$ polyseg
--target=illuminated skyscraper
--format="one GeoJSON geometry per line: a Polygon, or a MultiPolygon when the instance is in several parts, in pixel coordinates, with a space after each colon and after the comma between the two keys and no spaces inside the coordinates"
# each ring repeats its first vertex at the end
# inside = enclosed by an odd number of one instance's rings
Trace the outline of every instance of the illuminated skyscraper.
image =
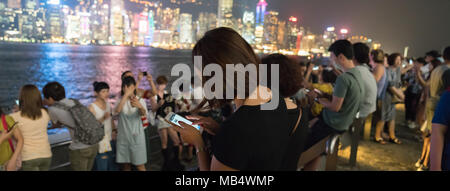
{"type": "Polygon", "coordinates": [[[123,30],[124,44],[128,45],[132,44],[132,31],[131,29],[132,17],[133,19],[132,14],[133,16],[132,12],[126,12],[124,11],[122,15],[123,17],[123,30]]]}
{"type": "Polygon", "coordinates": [[[218,11],[218,27],[228,27],[233,28],[233,23],[232,19],[233,17],[232,12],[233,4],[233,0],[219,0],[218,11]]]}
{"type": "Polygon", "coordinates": [[[287,39],[286,36],[286,21],[279,21],[278,26],[278,32],[277,36],[278,48],[281,49],[286,49],[287,45],[286,40],[287,39]]]}
{"type": "Polygon", "coordinates": [[[118,45],[122,45],[124,42],[124,15],[123,17],[124,11],[124,4],[123,0],[111,0],[111,15],[110,20],[111,24],[110,25],[110,40],[112,44],[118,45]]]}
{"type": "Polygon", "coordinates": [[[66,41],[70,42],[71,43],[78,43],[79,39],[81,35],[80,28],[80,19],[79,15],[67,15],[67,25],[65,37],[66,41]]]}
{"type": "Polygon", "coordinates": [[[50,40],[53,42],[61,42],[63,37],[63,30],[62,25],[63,27],[62,16],[62,11],[61,7],[60,0],[48,0],[47,3],[47,15],[46,13],[47,21],[47,32],[50,36],[50,40]]]}
{"type": "Polygon", "coordinates": [[[148,32],[146,37],[145,38],[144,44],[148,46],[152,43],[153,43],[155,27],[155,22],[153,9],[148,12],[148,32]]]}
{"type": "Polygon", "coordinates": [[[276,50],[277,49],[278,27],[278,17],[279,13],[277,12],[271,11],[266,14],[264,22],[264,32],[263,45],[265,45],[268,49],[272,50],[276,50]]]}
{"type": "Polygon", "coordinates": [[[242,35],[245,40],[250,44],[254,44],[255,42],[255,16],[254,12],[249,12],[245,11],[243,17],[243,28],[242,35]]]}
{"type": "Polygon", "coordinates": [[[173,9],[171,8],[167,8],[163,9],[159,8],[157,10],[157,27],[155,28],[162,30],[168,30],[173,31],[177,30],[178,27],[177,27],[180,16],[180,9],[178,8],[173,9]]]}
{"type": "Polygon", "coordinates": [[[10,8],[20,9],[21,7],[21,0],[8,0],[7,3],[8,1],[7,7],[10,8]]]}
{"type": "Polygon", "coordinates": [[[38,6],[38,2],[37,1],[39,0],[22,0],[24,6],[23,8],[36,10],[38,6]]]}
{"type": "Polygon", "coordinates": [[[180,15],[180,39],[179,43],[187,46],[188,47],[193,43],[192,36],[193,38],[192,27],[192,15],[190,14],[184,13],[180,15]]]}
{"type": "Polygon", "coordinates": [[[78,15],[79,15],[80,23],[80,43],[85,44],[90,44],[91,38],[90,21],[89,17],[90,19],[91,14],[87,12],[79,12],[78,15]]]}
{"type": "Polygon", "coordinates": [[[297,46],[299,38],[299,31],[300,33],[298,26],[298,19],[295,17],[290,17],[288,22],[287,25],[286,38],[287,47],[285,47],[289,50],[298,51],[298,47],[297,46]]]}
{"type": "Polygon", "coordinates": [[[109,5],[105,3],[106,4],[102,4],[101,1],[94,0],[90,7],[89,14],[90,12],[90,23],[91,33],[93,43],[98,44],[105,44],[108,42],[109,30],[109,5]]]}
{"type": "Polygon", "coordinates": [[[268,4],[267,3],[265,0],[260,0],[257,5],[256,14],[256,25],[264,25],[264,21],[266,12],[266,8],[268,4]]]}

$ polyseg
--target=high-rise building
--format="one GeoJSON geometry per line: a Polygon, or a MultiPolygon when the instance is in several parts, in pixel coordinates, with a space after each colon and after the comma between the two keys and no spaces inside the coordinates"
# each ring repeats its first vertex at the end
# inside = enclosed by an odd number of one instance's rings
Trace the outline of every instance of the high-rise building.
{"type": "Polygon", "coordinates": [[[298,51],[299,49],[297,46],[298,41],[299,39],[299,35],[298,20],[296,17],[290,17],[288,23],[287,22],[286,40],[287,49],[289,50],[298,51]]]}
{"type": "Polygon", "coordinates": [[[326,27],[328,28],[324,31],[323,38],[323,45],[324,47],[328,47],[331,46],[332,43],[337,40],[336,28],[334,27],[326,27]]]}
{"type": "Polygon", "coordinates": [[[108,42],[109,30],[109,5],[100,1],[94,0],[90,6],[89,12],[91,16],[89,17],[90,21],[91,35],[92,43],[97,44],[105,44],[108,42]]]}
{"type": "Polygon", "coordinates": [[[265,0],[259,0],[258,5],[257,3],[256,14],[256,25],[264,25],[264,21],[266,12],[266,8],[268,4],[267,3],[265,0]]]}
{"type": "Polygon", "coordinates": [[[20,9],[21,7],[21,0],[8,0],[8,2],[7,7],[9,8],[20,9]]]}
{"type": "Polygon", "coordinates": [[[278,48],[281,49],[286,49],[286,40],[287,42],[286,34],[287,30],[286,29],[286,21],[279,21],[278,26],[278,32],[277,36],[278,48]]]}
{"type": "Polygon", "coordinates": [[[251,12],[245,11],[243,17],[243,26],[242,37],[250,44],[254,44],[255,42],[255,16],[254,12],[251,12]]]}
{"type": "Polygon", "coordinates": [[[124,34],[124,4],[123,0],[111,0],[111,4],[110,23],[110,40],[111,44],[119,45],[123,44],[125,39],[124,34]]]}
{"type": "Polygon", "coordinates": [[[91,38],[90,21],[89,17],[90,19],[91,14],[88,12],[83,11],[78,13],[80,21],[80,43],[83,44],[90,44],[91,42],[91,38]]]}
{"type": "Polygon", "coordinates": [[[184,13],[180,15],[180,39],[179,43],[183,45],[184,47],[188,48],[193,42],[193,38],[192,40],[193,35],[192,30],[192,15],[187,13],[184,13]]]}
{"type": "Polygon", "coordinates": [[[80,24],[80,19],[79,15],[67,15],[66,19],[67,25],[65,36],[65,40],[70,43],[79,43],[79,40],[81,35],[80,24]]]}
{"type": "Polygon", "coordinates": [[[47,25],[47,33],[49,36],[51,42],[62,42],[63,40],[63,24],[62,11],[62,7],[60,3],[60,0],[48,0],[47,3],[47,12],[46,16],[47,22],[46,27],[47,25]]]}
{"type": "Polygon", "coordinates": [[[157,24],[156,28],[160,30],[168,30],[173,31],[177,30],[178,27],[177,27],[180,16],[180,9],[178,8],[167,8],[163,9],[159,8],[157,10],[157,16],[156,21],[157,19],[157,24]]]}
{"type": "Polygon", "coordinates": [[[123,12],[122,17],[123,15],[123,30],[124,44],[127,45],[133,44],[132,43],[132,32],[131,28],[132,18],[133,13],[131,12],[123,12]]]}
{"type": "Polygon", "coordinates": [[[22,0],[22,6],[23,8],[36,10],[38,7],[38,0],[22,0]]]}
{"type": "Polygon", "coordinates": [[[146,38],[145,36],[144,44],[148,46],[152,43],[153,43],[155,27],[155,19],[153,10],[149,10],[148,15],[148,32],[146,38]]]}
{"type": "Polygon", "coordinates": [[[17,14],[17,11],[11,8],[5,8],[4,10],[0,12],[0,39],[6,39],[4,40],[11,39],[16,39],[20,37],[19,18],[19,14],[17,14]]]}
{"type": "Polygon", "coordinates": [[[38,11],[33,9],[22,9],[22,13],[20,17],[21,29],[22,39],[29,42],[36,42],[35,33],[36,35],[37,25],[37,15],[38,11]]]}
{"type": "Polygon", "coordinates": [[[232,12],[233,6],[233,0],[219,0],[218,11],[218,27],[228,27],[233,28],[233,22],[232,20],[233,16],[232,12]]]}
{"type": "Polygon", "coordinates": [[[267,13],[264,20],[264,32],[263,45],[268,48],[266,49],[273,50],[277,50],[277,45],[278,45],[277,41],[278,37],[278,17],[279,13],[274,11],[271,11],[267,13]]]}

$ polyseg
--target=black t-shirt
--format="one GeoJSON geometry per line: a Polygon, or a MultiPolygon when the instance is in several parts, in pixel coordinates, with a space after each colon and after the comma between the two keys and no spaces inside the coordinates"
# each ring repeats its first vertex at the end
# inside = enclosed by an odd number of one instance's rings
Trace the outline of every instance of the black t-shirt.
{"type": "MultiPolygon", "coordinates": [[[[168,114],[171,112],[175,112],[175,106],[176,108],[175,100],[171,94],[169,93],[164,93],[163,98],[165,100],[163,105],[160,107],[158,109],[156,113],[157,116],[162,116],[160,117],[165,118],[167,114],[168,114]]],[[[161,98],[158,94],[157,96],[157,100],[158,104],[159,102],[161,99],[161,98]]]]}
{"type": "MultiPolygon", "coordinates": [[[[308,124],[309,124],[308,108],[302,108],[302,115],[298,126],[296,130],[289,139],[288,147],[284,155],[281,170],[288,171],[296,171],[297,169],[298,161],[304,149],[306,143],[306,139],[309,132],[308,124]]],[[[300,113],[300,109],[288,109],[289,118],[289,122],[290,132],[292,132],[297,122],[300,113]]]]}
{"type": "Polygon", "coordinates": [[[234,169],[248,171],[279,170],[288,144],[290,131],[288,114],[284,99],[280,98],[278,108],[274,110],[261,110],[260,106],[242,106],[232,115],[225,121],[221,125],[220,131],[214,137],[212,141],[212,151],[217,160],[225,165],[234,169]]]}

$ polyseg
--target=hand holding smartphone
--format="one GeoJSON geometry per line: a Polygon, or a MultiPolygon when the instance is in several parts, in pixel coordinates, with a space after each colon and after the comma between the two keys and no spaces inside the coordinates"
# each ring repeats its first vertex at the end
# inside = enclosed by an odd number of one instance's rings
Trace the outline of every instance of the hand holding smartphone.
{"type": "Polygon", "coordinates": [[[189,125],[190,125],[199,131],[201,127],[198,125],[192,125],[192,122],[183,117],[172,112],[165,117],[166,122],[168,122],[170,124],[175,125],[179,127],[183,128],[179,123],[180,121],[189,125]]]}

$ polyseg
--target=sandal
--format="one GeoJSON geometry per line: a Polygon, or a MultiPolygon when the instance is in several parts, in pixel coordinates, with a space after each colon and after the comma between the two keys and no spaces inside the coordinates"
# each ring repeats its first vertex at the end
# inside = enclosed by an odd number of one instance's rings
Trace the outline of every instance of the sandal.
{"type": "Polygon", "coordinates": [[[390,138],[389,141],[390,142],[396,144],[402,144],[402,142],[397,138],[393,138],[395,139],[390,138]]]}
{"type": "Polygon", "coordinates": [[[383,145],[387,144],[386,141],[385,142],[383,138],[380,138],[376,139],[375,137],[375,142],[376,142],[383,145]]]}

